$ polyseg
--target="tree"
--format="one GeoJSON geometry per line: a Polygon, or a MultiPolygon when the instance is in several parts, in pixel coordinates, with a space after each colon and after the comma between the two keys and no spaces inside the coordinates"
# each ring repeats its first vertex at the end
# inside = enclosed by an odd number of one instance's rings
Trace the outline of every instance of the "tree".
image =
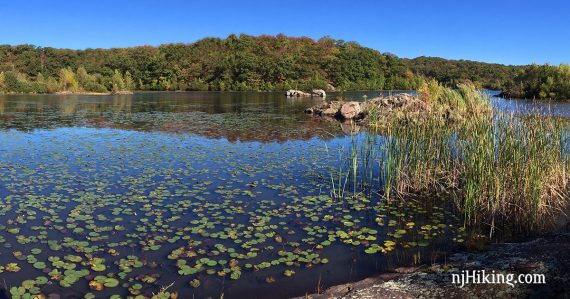
{"type": "Polygon", "coordinates": [[[503,89],[509,87],[525,90],[524,94],[547,97],[563,95],[562,90],[568,90],[562,66],[555,70],[550,67],[530,69],[526,66],[509,66],[462,60],[448,60],[440,58],[426,57],[403,59],[391,54],[364,47],[354,42],[347,42],[326,37],[316,40],[304,37],[270,36],[251,36],[243,34],[229,36],[225,38],[206,38],[190,44],[168,44],[157,47],[147,46],[128,48],[75,50],[22,46],[0,46],[0,71],[13,71],[24,75],[15,86],[20,90],[34,90],[41,85],[29,84],[40,71],[46,78],[55,77],[62,81],[61,90],[77,89],[88,91],[103,91],[108,89],[181,90],[193,89],[208,90],[280,90],[297,87],[301,88],[322,87],[330,84],[342,90],[408,89],[417,87],[424,77],[434,78],[445,85],[454,87],[463,82],[472,82],[484,88],[503,89]],[[75,70],[75,83],[69,70],[75,70]],[[553,82],[547,82],[546,77],[551,77],[553,82]]]}
{"type": "Polygon", "coordinates": [[[79,90],[79,87],[77,79],[75,74],[71,68],[64,68],[60,70],[59,74],[59,78],[60,86],[63,91],[70,91],[75,92],[79,90]]]}
{"type": "Polygon", "coordinates": [[[126,89],[129,90],[134,90],[135,88],[135,84],[131,74],[129,71],[126,71],[124,78],[125,86],[126,89]]]}
{"type": "Polygon", "coordinates": [[[85,89],[85,86],[92,82],[96,81],[96,80],[93,76],[88,74],[86,70],[83,66],[82,66],[77,69],[77,80],[80,87],[80,88],[85,89]]]}
{"type": "Polygon", "coordinates": [[[0,72],[0,91],[7,91],[6,88],[5,80],[5,76],[4,72],[0,72]]]}
{"type": "Polygon", "coordinates": [[[125,83],[123,77],[123,75],[117,70],[115,70],[111,80],[112,87],[112,91],[114,92],[121,91],[125,90],[125,83]]]}
{"type": "Polygon", "coordinates": [[[50,93],[54,93],[58,91],[60,86],[59,82],[53,77],[48,77],[46,81],[47,92],[50,93]]]}

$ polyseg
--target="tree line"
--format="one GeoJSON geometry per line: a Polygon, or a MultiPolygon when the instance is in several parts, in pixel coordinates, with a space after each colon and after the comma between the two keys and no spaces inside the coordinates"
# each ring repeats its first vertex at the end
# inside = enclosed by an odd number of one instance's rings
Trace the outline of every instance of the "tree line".
{"type": "Polygon", "coordinates": [[[503,90],[512,84],[514,78],[519,72],[524,71],[525,66],[514,66],[465,60],[450,60],[434,57],[421,57],[406,60],[412,71],[420,75],[435,79],[441,83],[448,86],[452,86],[469,81],[481,88],[496,90],[503,90]]]}
{"type": "Polygon", "coordinates": [[[47,93],[68,92],[73,93],[86,92],[99,93],[118,92],[130,90],[134,89],[135,85],[131,75],[128,71],[124,74],[115,69],[110,78],[106,78],[98,74],[89,74],[84,67],[80,67],[75,71],[69,67],[60,69],[56,76],[44,76],[41,72],[34,76],[29,76],[20,71],[4,71],[0,72],[0,92],[33,93],[47,93]]]}
{"type": "MultiPolygon", "coordinates": [[[[242,34],[229,36],[225,38],[206,38],[190,44],[167,44],[156,47],[148,46],[125,48],[72,50],[26,45],[12,46],[6,45],[0,46],[0,92],[24,92],[47,93],[62,91],[79,92],[105,92],[127,90],[144,90],[255,91],[269,91],[293,89],[330,89],[334,87],[338,90],[404,90],[417,89],[427,78],[434,78],[445,85],[452,86],[469,81],[483,88],[502,89],[520,87],[525,73],[533,70],[532,66],[510,66],[469,61],[424,57],[413,59],[401,59],[394,55],[364,47],[354,42],[347,42],[326,37],[316,40],[304,37],[270,36],[251,36],[242,34]]],[[[564,94],[549,89],[547,94],[564,94]]],[[[553,84],[558,84],[559,77],[553,76],[553,84]]],[[[534,72],[538,75],[550,75],[545,72],[534,72]]]]}
{"type": "Polygon", "coordinates": [[[550,99],[557,100],[564,99],[566,100],[570,99],[570,65],[562,64],[558,66],[548,65],[538,65],[534,64],[527,67],[516,75],[513,80],[507,87],[504,95],[508,97],[518,98],[539,99],[550,99]]]}
{"type": "Polygon", "coordinates": [[[516,98],[539,99],[570,99],[570,66],[565,64],[555,66],[546,64],[542,65],[509,66],[498,64],[493,64],[463,60],[449,60],[432,57],[420,57],[407,60],[409,66],[416,74],[435,79],[441,83],[449,86],[453,86],[466,81],[471,81],[481,88],[498,90],[502,90],[504,96],[516,98]]]}
{"type": "Polygon", "coordinates": [[[78,89],[101,92],[114,89],[116,84],[114,78],[121,75],[128,88],[139,90],[249,90],[260,91],[320,88],[325,89],[331,85],[344,90],[412,89],[417,87],[422,79],[411,71],[404,61],[393,55],[387,55],[351,42],[346,42],[325,37],[318,40],[281,36],[265,36],[231,35],[225,39],[208,38],[189,44],[168,44],[157,47],[145,46],[129,48],[74,50],[65,49],[45,48],[28,45],[12,46],[0,46],[0,70],[4,79],[2,84],[4,91],[23,92],[50,92],[63,89],[78,89]]]}

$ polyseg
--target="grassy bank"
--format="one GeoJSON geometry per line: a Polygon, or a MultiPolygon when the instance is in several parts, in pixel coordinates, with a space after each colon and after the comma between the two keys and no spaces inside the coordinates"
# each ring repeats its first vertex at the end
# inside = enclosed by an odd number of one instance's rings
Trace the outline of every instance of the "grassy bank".
{"type": "Polygon", "coordinates": [[[351,192],[361,192],[364,187],[378,189],[385,200],[389,201],[397,197],[422,196],[439,197],[453,201],[456,207],[464,213],[466,225],[483,227],[491,233],[508,228],[520,231],[532,231],[548,228],[555,219],[554,215],[559,213],[568,203],[568,131],[564,121],[552,117],[530,116],[521,117],[491,110],[488,97],[478,92],[473,86],[465,85],[457,90],[451,90],[431,81],[418,91],[423,101],[430,104],[429,113],[408,115],[404,113],[389,120],[377,120],[372,114],[368,121],[373,135],[378,133],[382,136],[375,142],[360,139],[353,145],[348,163],[353,171],[344,173],[353,184],[351,192]],[[451,123],[443,116],[447,113],[455,113],[460,119],[451,123]]]}

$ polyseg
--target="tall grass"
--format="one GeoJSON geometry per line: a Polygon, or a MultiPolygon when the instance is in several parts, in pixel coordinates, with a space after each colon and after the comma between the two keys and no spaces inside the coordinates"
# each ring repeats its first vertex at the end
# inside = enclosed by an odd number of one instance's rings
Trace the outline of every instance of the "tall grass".
{"type": "Polygon", "coordinates": [[[379,189],[387,201],[395,196],[404,197],[408,195],[445,194],[446,199],[453,201],[458,209],[463,212],[466,224],[487,227],[492,235],[496,228],[509,227],[522,230],[537,230],[548,227],[569,202],[568,167],[568,127],[563,119],[536,115],[528,116],[518,116],[501,112],[494,112],[490,109],[489,98],[479,92],[472,86],[463,86],[456,90],[445,88],[435,83],[429,83],[418,91],[422,99],[431,105],[430,116],[414,121],[401,121],[407,117],[392,119],[389,123],[370,127],[383,128],[379,131],[372,129],[369,135],[380,135],[373,146],[365,139],[359,143],[360,150],[352,145],[350,160],[352,176],[355,193],[357,187],[371,187],[374,175],[378,175],[379,189]],[[442,114],[451,112],[458,115],[461,120],[453,123],[442,120],[442,114]],[[361,184],[357,184],[357,167],[366,166],[359,177],[361,184]],[[370,165],[377,165],[376,171],[369,169],[370,165]],[[375,148],[381,149],[372,154],[375,148]]]}

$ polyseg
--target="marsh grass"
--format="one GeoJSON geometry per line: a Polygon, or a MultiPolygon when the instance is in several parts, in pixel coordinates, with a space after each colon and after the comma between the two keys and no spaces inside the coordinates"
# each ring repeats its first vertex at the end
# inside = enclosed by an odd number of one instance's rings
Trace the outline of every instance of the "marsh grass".
{"type": "Polygon", "coordinates": [[[444,194],[444,199],[452,201],[463,214],[466,225],[484,227],[492,234],[498,229],[508,227],[512,230],[529,231],[544,229],[550,227],[569,201],[568,175],[568,126],[563,119],[538,115],[522,116],[492,111],[488,97],[477,91],[473,86],[465,85],[456,90],[452,90],[430,81],[418,91],[423,101],[430,103],[430,114],[421,118],[397,117],[378,126],[372,124],[368,136],[379,136],[372,143],[370,137],[358,139],[358,144],[353,140],[348,167],[353,170],[344,173],[346,181],[350,175],[354,183],[353,191],[376,187],[388,203],[394,196],[402,197],[422,195],[439,196],[444,194]],[[459,121],[447,122],[441,116],[443,112],[457,114],[459,121]],[[373,186],[376,180],[379,186],[373,186]]]}

